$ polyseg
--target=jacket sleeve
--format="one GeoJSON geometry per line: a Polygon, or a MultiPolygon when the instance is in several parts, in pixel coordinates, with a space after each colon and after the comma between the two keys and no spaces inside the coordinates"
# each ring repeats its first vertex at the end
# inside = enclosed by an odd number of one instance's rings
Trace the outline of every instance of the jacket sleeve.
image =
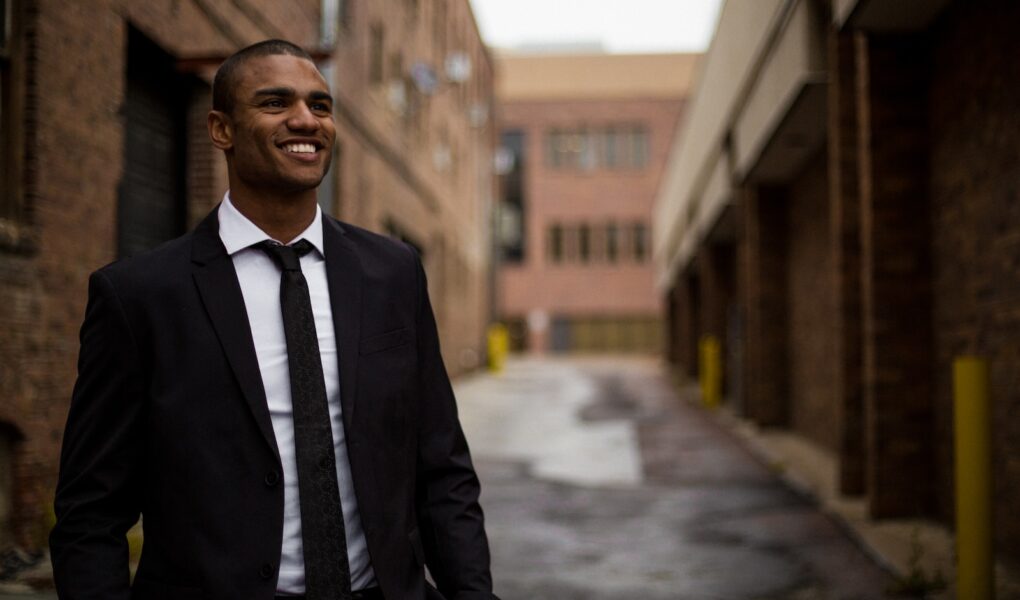
{"type": "Polygon", "coordinates": [[[426,278],[420,262],[417,258],[417,345],[421,402],[419,413],[417,487],[419,528],[426,558],[426,564],[442,595],[451,600],[493,600],[489,550],[479,498],[480,486],[471,461],[467,444],[458,419],[456,404],[451,385],[441,357],[437,329],[427,292],[426,278]]]}
{"type": "Polygon", "coordinates": [[[130,597],[128,545],[125,532],[137,522],[140,513],[139,478],[142,451],[143,385],[140,374],[138,349],[123,307],[109,278],[101,271],[92,275],[89,282],[89,298],[81,331],[78,373],[64,434],[55,502],[56,524],[50,535],[51,553],[58,596],[64,600],[126,600],[130,597]]]}

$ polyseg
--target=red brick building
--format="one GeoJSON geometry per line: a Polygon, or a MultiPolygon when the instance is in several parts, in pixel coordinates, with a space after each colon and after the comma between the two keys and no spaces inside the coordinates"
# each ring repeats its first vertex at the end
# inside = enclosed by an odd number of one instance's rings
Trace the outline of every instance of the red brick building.
{"type": "Polygon", "coordinates": [[[456,374],[475,368],[484,362],[484,334],[491,315],[489,294],[491,210],[495,199],[496,181],[492,166],[496,139],[494,99],[494,69],[488,49],[483,44],[468,0],[348,0],[342,2],[333,60],[323,66],[333,74],[338,128],[337,153],[327,195],[333,196],[333,212],[346,221],[405,239],[418,249],[423,258],[448,370],[456,374]]]}
{"type": "Polygon", "coordinates": [[[86,3],[51,0],[1,0],[0,5],[0,120],[0,421],[0,547],[41,548],[47,532],[61,436],[73,382],[88,273],[118,257],[138,252],[183,233],[218,202],[226,188],[225,162],[207,141],[206,126],[211,77],[220,60],[242,46],[271,37],[287,38],[313,51],[333,85],[337,100],[338,150],[319,199],[324,208],[346,220],[407,239],[422,251],[430,277],[448,364],[454,372],[474,367],[480,359],[487,308],[488,212],[495,188],[491,157],[495,137],[491,117],[493,73],[466,0],[379,1],[351,0],[238,1],[224,0],[94,0],[86,3]]]}
{"type": "Polygon", "coordinates": [[[662,304],[654,292],[650,240],[651,209],[698,55],[507,55],[499,56],[499,123],[505,155],[500,222],[501,258],[497,288],[499,315],[510,324],[515,348],[536,351],[654,351],[659,345],[662,304]]]}
{"type": "Polygon", "coordinates": [[[691,107],[690,123],[676,147],[656,209],[655,251],[659,280],[670,305],[670,358],[687,373],[697,374],[696,342],[702,334],[717,336],[725,347],[728,399],[734,411],[760,426],[793,431],[833,460],[840,494],[861,500],[870,517],[921,518],[952,527],[954,509],[952,363],[960,355],[982,356],[990,365],[993,420],[992,458],[996,555],[1007,564],[1020,565],[1020,521],[1014,514],[1020,499],[1020,352],[1020,242],[1020,78],[1016,30],[1020,23],[1020,7],[1008,2],[863,0],[727,2],[691,107]]]}

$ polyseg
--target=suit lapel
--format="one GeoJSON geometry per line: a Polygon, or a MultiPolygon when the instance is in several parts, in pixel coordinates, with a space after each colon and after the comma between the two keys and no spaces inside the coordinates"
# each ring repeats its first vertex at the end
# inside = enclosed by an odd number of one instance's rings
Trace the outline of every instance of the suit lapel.
{"type": "Polygon", "coordinates": [[[279,453],[268,407],[243,297],[233,264],[220,239],[216,208],[195,230],[192,252],[193,276],[204,305],[248,406],[263,436],[278,458],[279,453]]]}
{"type": "Polygon", "coordinates": [[[337,221],[323,214],[323,230],[327,279],[338,351],[342,411],[345,428],[348,432],[353,431],[352,426],[355,409],[357,365],[359,349],[363,269],[357,252],[337,221]]]}

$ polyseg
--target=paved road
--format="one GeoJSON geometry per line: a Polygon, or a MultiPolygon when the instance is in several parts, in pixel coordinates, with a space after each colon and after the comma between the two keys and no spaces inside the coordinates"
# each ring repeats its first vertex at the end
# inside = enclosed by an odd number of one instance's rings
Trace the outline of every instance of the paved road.
{"type": "Polygon", "coordinates": [[[502,376],[474,376],[457,385],[462,418],[483,482],[483,500],[492,546],[497,592],[505,600],[810,599],[880,599],[890,579],[810,503],[792,492],[702,411],[678,399],[655,362],[644,360],[528,360],[512,361],[502,376]]]}
{"type": "MultiPolygon", "coordinates": [[[[483,482],[483,502],[492,544],[497,593],[505,600],[780,600],[881,599],[889,579],[821,513],[788,489],[700,410],[677,398],[655,362],[644,360],[527,360],[512,361],[504,374],[471,376],[457,383],[462,418],[483,482]]],[[[0,590],[0,600],[55,600],[55,595],[14,595],[0,590]]]]}

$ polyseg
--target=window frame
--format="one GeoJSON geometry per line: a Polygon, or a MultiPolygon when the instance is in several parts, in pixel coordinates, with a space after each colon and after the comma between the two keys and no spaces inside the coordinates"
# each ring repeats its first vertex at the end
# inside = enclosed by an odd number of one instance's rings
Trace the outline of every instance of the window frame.
{"type": "Polygon", "coordinates": [[[549,249],[548,254],[550,262],[556,264],[563,263],[565,256],[565,229],[563,224],[555,223],[549,226],[549,249]]]}
{"type": "Polygon", "coordinates": [[[646,263],[649,259],[649,229],[646,223],[638,221],[632,224],[632,237],[631,242],[632,246],[633,258],[636,263],[646,263]]]}
{"type": "Polygon", "coordinates": [[[614,220],[606,224],[605,233],[605,251],[606,261],[610,264],[616,264],[620,257],[620,234],[618,225],[614,220]]]}
{"type": "Polygon", "coordinates": [[[22,125],[18,117],[23,113],[21,83],[23,79],[22,72],[23,65],[19,61],[18,52],[20,43],[19,0],[0,0],[0,10],[3,14],[3,19],[0,43],[0,248],[19,249],[28,241],[21,228],[26,217],[22,191],[21,170],[22,152],[17,151],[23,138],[22,125]]]}
{"type": "Polygon", "coordinates": [[[577,226],[577,253],[578,261],[582,264],[587,264],[592,262],[593,254],[592,233],[591,226],[587,223],[582,223],[577,226]]]}
{"type": "Polygon", "coordinates": [[[587,123],[579,123],[569,126],[553,126],[545,130],[545,165],[551,169],[559,171],[575,171],[585,173],[596,171],[642,171],[650,165],[650,131],[645,123],[623,122],[611,122],[593,126],[587,123]]]}

